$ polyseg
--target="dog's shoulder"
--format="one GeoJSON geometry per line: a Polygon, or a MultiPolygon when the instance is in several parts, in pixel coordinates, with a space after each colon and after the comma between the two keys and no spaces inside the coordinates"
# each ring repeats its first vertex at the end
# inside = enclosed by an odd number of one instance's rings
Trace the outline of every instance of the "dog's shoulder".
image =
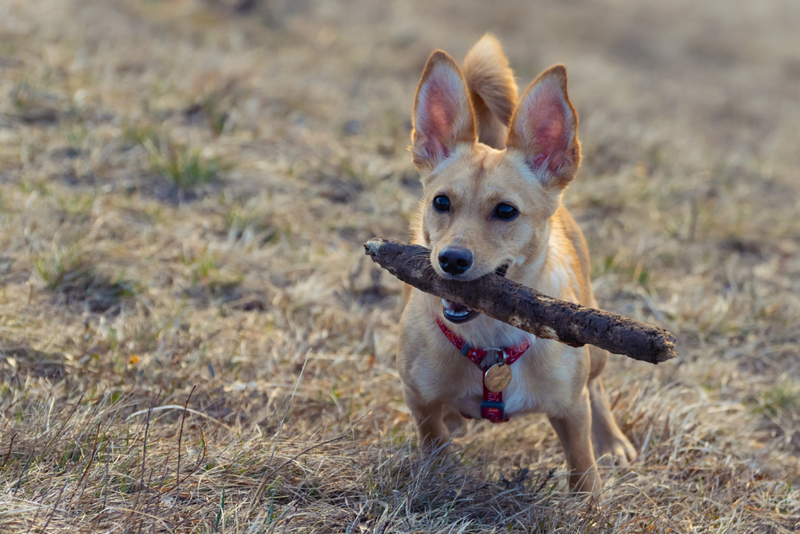
{"type": "Polygon", "coordinates": [[[591,288],[590,276],[591,268],[588,248],[583,233],[575,220],[564,205],[561,203],[551,219],[551,231],[560,238],[557,249],[562,261],[562,266],[570,271],[577,287],[572,288],[581,304],[587,305],[593,303],[593,294],[591,288]]]}

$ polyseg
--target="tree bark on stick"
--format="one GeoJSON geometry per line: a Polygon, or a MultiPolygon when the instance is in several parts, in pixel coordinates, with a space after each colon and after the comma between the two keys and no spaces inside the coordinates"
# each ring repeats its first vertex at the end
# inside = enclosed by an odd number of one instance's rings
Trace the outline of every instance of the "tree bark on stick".
{"type": "Polygon", "coordinates": [[[551,339],[575,347],[591,344],[616,354],[621,354],[637,360],[658,364],[675,357],[675,337],[666,330],[630,319],[620,315],[579,305],[550,297],[493,273],[472,281],[464,282],[441,278],[432,267],[430,261],[430,250],[424,247],[376,237],[365,244],[366,253],[378,264],[402,281],[422,291],[460,304],[545,339],[551,339]]]}

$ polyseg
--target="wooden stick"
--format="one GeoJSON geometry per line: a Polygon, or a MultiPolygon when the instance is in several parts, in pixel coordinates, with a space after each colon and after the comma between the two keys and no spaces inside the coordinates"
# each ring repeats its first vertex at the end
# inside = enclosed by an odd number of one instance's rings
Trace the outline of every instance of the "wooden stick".
{"type": "Polygon", "coordinates": [[[430,250],[424,247],[376,237],[365,244],[366,253],[378,264],[402,281],[422,291],[460,304],[533,334],[540,338],[551,339],[575,347],[591,344],[613,353],[625,355],[634,359],[657,364],[675,357],[675,337],[666,330],[605,311],[589,308],[552,298],[493,273],[469,282],[463,282],[441,278],[432,267],[430,261],[430,250]]]}

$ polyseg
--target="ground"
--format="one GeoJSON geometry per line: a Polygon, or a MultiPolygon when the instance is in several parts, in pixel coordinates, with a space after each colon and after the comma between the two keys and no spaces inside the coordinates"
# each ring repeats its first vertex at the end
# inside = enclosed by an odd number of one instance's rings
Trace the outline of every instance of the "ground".
{"type": "Polygon", "coordinates": [[[0,3],[0,532],[793,532],[800,528],[800,282],[800,31],[800,5],[794,0],[626,1],[324,0],[6,0],[0,3]],[[603,472],[606,485],[600,499],[572,498],[565,493],[565,462],[554,433],[543,417],[527,416],[503,425],[472,422],[452,458],[421,456],[394,366],[402,285],[364,257],[362,243],[373,236],[405,238],[421,191],[408,151],[411,104],[422,67],[431,50],[443,47],[459,60],[485,31],[493,31],[504,43],[522,88],[551,63],[566,63],[586,158],[564,201],[585,232],[592,256],[594,287],[602,308],[665,327],[677,336],[679,358],[656,367],[613,355],[605,376],[615,415],[641,455],[629,468],[603,472]]]}

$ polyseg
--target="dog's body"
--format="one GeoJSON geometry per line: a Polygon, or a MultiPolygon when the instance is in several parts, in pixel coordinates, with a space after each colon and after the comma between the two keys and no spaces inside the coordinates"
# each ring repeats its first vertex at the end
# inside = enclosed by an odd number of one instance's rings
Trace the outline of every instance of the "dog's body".
{"type": "MultiPolygon", "coordinates": [[[[576,114],[566,94],[566,70],[561,66],[551,67],[534,81],[516,105],[517,86],[498,41],[487,34],[466,56],[463,73],[447,54],[437,50],[430,57],[417,90],[411,150],[425,190],[414,242],[432,248],[432,263],[441,277],[470,281],[493,271],[553,297],[596,307],[589,277],[589,255],[581,231],[561,202],[562,191],[574,177],[580,161],[576,114]]],[[[503,392],[506,414],[512,416],[533,412],[547,414],[565,450],[570,474],[570,487],[576,491],[592,491],[601,486],[594,455],[614,457],[623,464],[637,454],[614,420],[599,375],[607,361],[607,353],[593,347],[573,348],[554,341],[539,339],[511,326],[409,287],[402,319],[398,366],[404,385],[404,395],[416,421],[422,443],[429,448],[447,444],[452,429],[461,423],[461,414],[480,419],[483,396],[483,371],[458,351],[436,320],[474,347],[503,348],[530,341],[530,348],[512,365],[513,379],[503,392]]]]}

